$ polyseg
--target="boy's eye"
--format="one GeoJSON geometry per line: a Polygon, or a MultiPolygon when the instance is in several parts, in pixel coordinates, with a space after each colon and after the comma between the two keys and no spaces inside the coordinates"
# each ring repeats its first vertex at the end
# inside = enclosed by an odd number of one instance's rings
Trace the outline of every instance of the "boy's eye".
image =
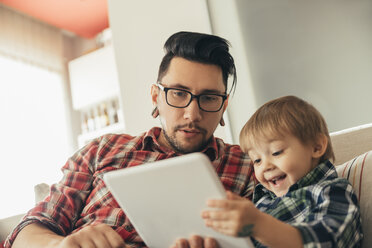
{"type": "Polygon", "coordinates": [[[284,150],[281,150],[277,151],[272,154],[273,156],[277,156],[281,154],[283,151],[284,150]]]}
{"type": "Polygon", "coordinates": [[[261,161],[261,159],[256,159],[252,162],[255,164],[259,164],[261,161]]]}

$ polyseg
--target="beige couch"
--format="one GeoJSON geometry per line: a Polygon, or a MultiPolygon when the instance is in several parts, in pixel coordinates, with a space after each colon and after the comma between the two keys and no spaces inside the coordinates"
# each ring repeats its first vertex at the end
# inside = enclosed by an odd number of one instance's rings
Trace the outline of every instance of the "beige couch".
{"type": "Polygon", "coordinates": [[[336,160],[335,162],[338,175],[347,178],[352,185],[358,197],[360,205],[364,235],[363,247],[368,248],[372,247],[372,195],[371,191],[372,187],[372,123],[370,124],[364,125],[336,132],[331,134],[332,143],[334,148],[336,160]]]}
{"type": "MultiPolygon", "coordinates": [[[[5,240],[7,236],[11,231],[18,223],[24,215],[25,214],[21,214],[13,216],[4,219],[0,219],[0,244],[4,240],[5,240]]],[[[48,185],[44,183],[40,183],[40,184],[35,185],[34,189],[35,195],[35,203],[37,203],[45,198],[49,193],[49,185],[48,185]]],[[[1,244],[0,248],[2,247],[1,244]]]]}
{"type": "MultiPolygon", "coordinates": [[[[363,224],[363,228],[365,236],[363,247],[366,248],[372,247],[372,196],[371,192],[372,184],[372,123],[369,124],[332,133],[331,135],[332,143],[334,148],[336,159],[335,163],[337,167],[338,174],[348,179],[354,187],[360,201],[361,211],[363,224]]],[[[0,220],[0,241],[4,239],[10,233],[12,229],[18,222],[23,215],[19,215],[0,220]]],[[[38,193],[45,191],[35,188],[36,200],[41,197],[38,193]]]]}

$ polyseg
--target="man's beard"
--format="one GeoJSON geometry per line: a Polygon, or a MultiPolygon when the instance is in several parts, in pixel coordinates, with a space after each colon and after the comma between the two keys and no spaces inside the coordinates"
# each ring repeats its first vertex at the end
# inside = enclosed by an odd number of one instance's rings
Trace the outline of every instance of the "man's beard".
{"type": "Polygon", "coordinates": [[[187,124],[189,125],[180,125],[175,127],[174,130],[174,135],[170,137],[162,124],[164,136],[170,146],[177,152],[187,154],[185,153],[199,152],[203,150],[211,140],[212,136],[208,139],[205,139],[205,135],[207,132],[206,130],[197,126],[192,124],[187,124]],[[177,139],[175,133],[176,135],[177,130],[184,128],[185,127],[187,127],[196,129],[202,134],[203,138],[201,142],[195,146],[194,147],[186,148],[180,144],[177,139]]]}

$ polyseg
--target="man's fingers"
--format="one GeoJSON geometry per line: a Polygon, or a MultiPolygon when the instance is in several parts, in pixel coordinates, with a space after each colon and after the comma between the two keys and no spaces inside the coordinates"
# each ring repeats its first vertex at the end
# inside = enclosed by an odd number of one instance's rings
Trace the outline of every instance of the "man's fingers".
{"type": "Polygon", "coordinates": [[[190,248],[203,248],[203,240],[200,236],[192,235],[189,240],[189,242],[190,248]]]}
{"type": "Polygon", "coordinates": [[[119,248],[124,248],[129,246],[126,246],[124,241],[118,233],[109,226],[108,225],[104,225],[101,227],[103,232],[102,233],[104,234],[107,241],[110,246],[108,247],[119,248]]]}
{"type": "Polygon", "coordinates": [[[123,240],[118,233],[109,226],[105,224],[100,224],[93,226],[88,226],[73,234],[66,237],[64,241],[61,243],[60,248],[68,247],[101,248],[105,247],[110,248],[125,248],[126,246],[123,240]]]}
{"type": "Polygon", "coordinates": [[[189,242],[187,240],[183,239],[178,239],[176,242],[175,246],[172,247],[181,248],[189,248],[189,242]]]}
{"type": "Polygon", "coordinates": [[[212,238],[203,238],[199,236],[195,235],[192,235],[188,240],[184,239],[179,239],[170,247],[173,248],[218,248],[218,245],[216,241],[212,238]]]}
{"type": "Polygon", "coordinates": [[[204,248],[217,248],[219,247],[215,239],[213,238],[207,237],[206,239],[205,237],[204,244],[204,248]]]}
{"type": "Polygon", "coordinates": [[[109,242],[108,239],[105,234],[100,232],[96,232],[94,238],[91,238],[92,243],[94,243],[94,246],[91,247],[112,247],[109,242]]]}

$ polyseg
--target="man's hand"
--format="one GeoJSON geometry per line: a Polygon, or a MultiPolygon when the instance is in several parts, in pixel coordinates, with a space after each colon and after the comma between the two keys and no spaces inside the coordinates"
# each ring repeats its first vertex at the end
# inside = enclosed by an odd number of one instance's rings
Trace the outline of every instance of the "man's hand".
{"type": "Polygon", "coordinates": [[[100,224],[98,225],[88,226],[82,229],[77,232],[67,236],[62,240],[58,246],[58,248],[125,248],[127,247],[124,242],[120,235],[109,226],[105,224],[100,224]]]}
{"type": "Polygon", "coordinates": [[[78,231],[65,237],[56,234],[46,227],[40,224],[35,223],[27,226],[20,231],[12,246],[14,248],[22,248],[26,247],[35,248],[42,248],[46,247],[51,248],[130,248],[124,242],[120,235],[109,226],[105,224],[90,226],[85,227],[78,231]]]}
{"type": "Polygon", "coordinates": [[[173,248],[218,248],[218,245],[216,241],[212,238],[206,238],[204,239],[199,236],[195,235],[192,235],[188,240],[184,239],[179,239],[170,247],[173,248]]]}

